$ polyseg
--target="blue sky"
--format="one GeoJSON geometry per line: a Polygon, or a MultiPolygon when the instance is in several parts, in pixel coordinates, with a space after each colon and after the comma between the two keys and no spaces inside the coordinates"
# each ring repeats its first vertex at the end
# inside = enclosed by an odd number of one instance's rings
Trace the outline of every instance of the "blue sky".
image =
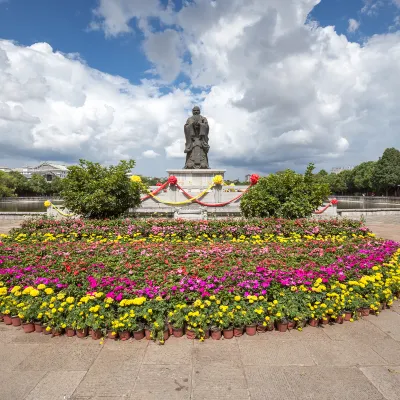
{"type": "MultiPolygon", "coordinates": [[[[192,0],[184,3],[180,0],[149,0],[145,2],[134,0],[73,0],[65,1],[43,0],[2,0],[0,4],[0,36],[7,56],[14,68],[0,71],[8,82],[15,80],[23,86],[28,78],[45,82],[40,92],[44,97],[39,101],[15,101],[12,94],[0,98],[7,110],[7,132],[13,129],[27,144],[21,151],[2,134],[0,112],[0,141],[4,138],[0,164],[34,163],[38,160],[49,158],[62,162],[72,162],[80,157],[93,157],[106,164],[125,157],[137,158],[140,173],[165,174],[165,168],[182,166],[182,125],[193,103],[200,102],[207,117],[211,118],[211,159],[216,167],[225,167],[235,175],[255,171],[263,173],[288,167],[302,170],[309,160],[324,168],[377,158],[384,149],[394,143],[391,129],[396,130],[397,116],[391,114],[392,104],[367,102],[365,92],[350,101],[346,92],[358,77],[366,77],[358,89],[375,95],[388,89],[385,83],[380,88],[373,78],[380,71],[357,61],[370,59],[378,50],[384,54],[398,47],[400,0],[321,0],[299,0],[298,4],[273,0],[192,0]],[[358,152],[365,126],[371,125],[370,118],[378,122],[382,117],[387,125],[386,142],[365,147],[363,156],[358,152]],[[62,88],[69,84],[59,63],[60,77],[52,67],[58,53],[67,68],[76,68],[82,73],[72,101],[62,88]],[[140,121],[133,123],[128,111],[122,115],[116,105],[137,110],[147,106],[160,117],[145,122],[139,110],[140,121]],[[301,88],[295,74],[311,79],[313,91],[307,94],[306,100],[318,115],[310,119],[304,109],[305,95],[311,86],[301,88]],[[23,60],[33,57],[35,72],[19,71],[16,64],[25,50],[30,50],[23,60]],[[48,113],[61,108],[70,115],[71,124],[54,118],[49,120],[48,113]],[[55,140],[50,147],[47,139],[56,132],[65,138],[74,137],[76,146],[55,140]],[[105,126],[91,126],[93,113],[107,116],[105,126]],[[333,73],[337,88],[327,87],[321,75],[333,73]],[[21,108],[32,119],[28,122],[10,118],[21,108]],[[287,69],[284,84],[275,70],[278,60],[287,69]],[[300,57],[301,72],[292,72],[292,57],[300,57]],[[323,69],[310,72],[306,65],[319,62],[323,69]],[[110,90],[110,102],[95,95],[110,90]],[[125,125],[131,124],[137,128],[119,136],[125,125]],[[273,16],[277,16],[287,25],[282,32],[273,16]],[[299,100],[285,100],[287,89],[299,100]],[[323,136],[330,136],[329,146],[323,143],[323,136]],[[39,61],[35,55],[38,51],[46,56],[39,61]],[[334,67],[328,62],[331,57],[338,61],[334,67]],[[240,119],[240,124],[230,122],[233,116],[240,119]],[[81,104],[76,98],[93,99],[81,104]],[[98,146],[89,151],[88,141],[98,146]],[[311,33],[303,28],[317,25],[311,33]],[[339,35],[346,35],[348,45],[342,41],[339,35]],[[101,75],[92,81],[96,69],[101,75]],[[284,121],[285,110],[292,116],[284,121]],[[294,15],[303,15],[303,20],[294,19],[294,15]],[[118,76],[127,79],[126,83],[118,81],[118,76]],[[250,130],[253,144],[247,142],[250,130]],[[105,141],[108,147],[98,150],[105,141]],[[340,75],[350,69],[348,77],[340,75]],[[49,44],[48,48],[36,43],[49,44]]],[[[400,60],[393,54],[394,59],[386,62],[394,68],[400,60]]],[[[389,99],[395,101],[394,93],[388,93],[389,99]]]]}

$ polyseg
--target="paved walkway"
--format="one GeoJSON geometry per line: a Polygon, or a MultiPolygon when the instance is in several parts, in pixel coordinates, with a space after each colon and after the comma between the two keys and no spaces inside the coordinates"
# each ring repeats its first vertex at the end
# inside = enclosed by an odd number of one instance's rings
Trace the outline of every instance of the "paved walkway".
{"type": "MultiPolygon", "coordinates": [[[[355,322],[316,328],[306,327],[303,332],[293,331],[284,333],[274,332],[220,341],[207,340],[203,343],[186,339],[170,338],[163,347],[145,340],[122,342],[106,341],[102,344],[89,338],[85,339],[58,337],[53,338],[37,333],[24,334],[21,329],[0,324],[0,400],[59,400],[178,399],[255,399],[382,400],[400,400],[400,301],[389,310],[383,311],[379,317],[371,316],[355,322]]],[[[368,220],[367,224],[380,236],[400,241],[400,219],[382,217],[368,220]]],[[[0,220],[0,232],[9,229],[0,220]]]]}

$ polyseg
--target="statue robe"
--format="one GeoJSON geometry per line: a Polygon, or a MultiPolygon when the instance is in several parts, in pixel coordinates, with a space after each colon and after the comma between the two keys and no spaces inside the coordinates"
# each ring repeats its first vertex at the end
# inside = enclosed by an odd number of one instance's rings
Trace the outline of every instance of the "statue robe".
{"type": "Polygon", "coordinates": [[[209,149],[208,140],[209,127],[207,119],[200,115],[194,115],[188,119],[184,127],[185,137],[186,140],[185,147],[186,158],[185,169],[209,169],[208,160],[208,153],[209,149]]]}

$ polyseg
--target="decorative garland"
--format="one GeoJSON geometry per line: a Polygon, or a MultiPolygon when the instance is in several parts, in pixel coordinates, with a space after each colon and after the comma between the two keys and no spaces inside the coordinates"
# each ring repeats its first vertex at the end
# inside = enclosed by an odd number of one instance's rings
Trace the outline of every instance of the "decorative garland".
{"type": "Polygon", "coordinates": [[[337,205],[338,204],[338,200],[336,199],[332,199],[323,209],[314,211],[314,214],[321,214],[325,211],[330,207],[333,205],[337,205]]]}
{"type": "Polygon", "coordinates": [[[44,203],[44,206],[47,208],[51,206],[55,210],[61,215],[65,217],[72,217],[75,215],[73,214],[67,214],[62,211],[55,205],[48,200],[47,199],[44,203]]]}

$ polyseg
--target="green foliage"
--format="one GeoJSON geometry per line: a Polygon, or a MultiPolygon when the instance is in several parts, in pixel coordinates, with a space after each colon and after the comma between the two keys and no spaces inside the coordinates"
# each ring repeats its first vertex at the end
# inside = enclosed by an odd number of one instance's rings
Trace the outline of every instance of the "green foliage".
{"type": "Polygon", "coordinates": [[[15,195],[19,196],[23,195],[27,195],[31,194],[31,193],[29,189],[29,181],[25,176],[20,173],[16,171],[12,171],[8,173],[11,178],[13,179],[15,187],[15,195]]]}
{"type": "Polygon", "coordinates": [[[324,183],[318,183],[312,173],[315,165],[309,164],[304,175],[298,174],[291,170],[287,170],[276,174],[272,174],[259,180],[258,184],[253,187],[243,196],[240,204],[243,214],[247,217],[280,217],[293,219],[307,217],[320,206],[330,193],[328,184],[324,183]]]}
{"type": "Polygon", "coordinates": [[[376,166],[373,173],[372,180],[373,185],[377,191],[382,192],[386,192],[386,195],[388,195],[389,189],[397,189],[397,186],[400,185],[400,151],[394,148],[387,148],[384,152],[381,158],[377,161],[376,166]]]}
{"type": "Polygon", "coordinates": [[[135,164],[134,160],[122,161],[116,166],[104,167],[98,163],[94,163],[84,160],[80,160],[79,166],[72,166],[68,167],[69,172],[63,182],[61,195],[63,196],[65,206],[73,212],[91,218],[111,218],[118,217],[131,207],[135,208],[140,205],[140,184],[131,182],[127,176],[135,164]]]}
{"type": "Polygon", "coordinates": [[[372,179],[375,169],[376,162],[372,161],[367,161],[369,162],[364,162],[360,164],[353,169],[353,177],[354,187],[358,190],[364,192],[368,192],[373,190],[373,184],[372,179]]]}
{"type": "Polygon", "coordinates": [[[15,184],[11,176],[7,173],[3,171],[0,171],[0,197],[10,197],[14,196],[15,184]]]}
{"type": "Polygon", "coordinates": [[[29,181],[28,186],[29,191],[37,195],[38,195],[42,196],[47,194],[49,189],[49,184],[43,176],[38,174],[32,174],[32,175],[29,181]]]}

